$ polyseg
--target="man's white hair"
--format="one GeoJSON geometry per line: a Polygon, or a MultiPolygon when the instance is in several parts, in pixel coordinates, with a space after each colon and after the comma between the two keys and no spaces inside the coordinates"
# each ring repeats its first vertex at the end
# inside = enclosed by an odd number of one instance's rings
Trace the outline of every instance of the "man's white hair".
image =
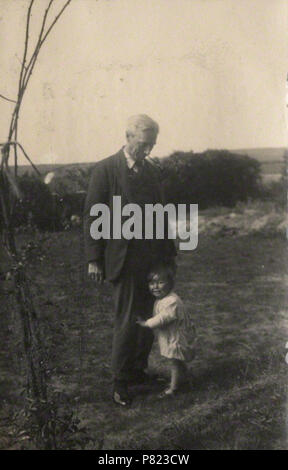
{"type": "Polygon", "coordinates": [[[135,115],[130,117],[127,122],[126,132],[134,134],[138,132],[136,131],[140,131],[153,130],[157,135],[159,132],[159,124],[147,115],[143,114],[138,114],[140,115],[135,115]]]}

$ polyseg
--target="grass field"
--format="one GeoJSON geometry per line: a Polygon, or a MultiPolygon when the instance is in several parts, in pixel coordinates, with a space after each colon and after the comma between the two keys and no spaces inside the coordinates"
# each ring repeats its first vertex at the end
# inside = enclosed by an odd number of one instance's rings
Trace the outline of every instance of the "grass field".
{"type": "MultiPolygon", "coordinates": [[[[42,246],[44,260],[32,262],[29,272],[35,296],[35,303],[41,322],[49,367],[50,386],[54,393],[59,392],[59,408],[68,406],[86,432],[83,447],[93,449],[259,449],[286,449],[286,375],[288,366],[285,362],[288,316],[285,307],[285,290],[288,278],[287,273],[286,241],[280,237],[266,237],[259,235],[237,236],[200,236],[196,251],[179,254],[177,292],[183,297],[195,320],[199,341],[198,354],[190,370],[193,388],[172,401],[160,401],[157,397],[158,388],[139,387],[132,389],[134,399],[130,410],[119,408],[111,402],[110,358],[113,317],[110,285],[104,284],[100,289],[85,278],[81,231],[76,229],[69,232],[36,235],[42,246]]],[[[5,282],[0,301],[5,307],[1,316],[1,407],[0,442],[2,448],[33,448],[28,436],[17,432],[17,419],[25,401],[21,393],[25,382],[25,367],[14,308],[9,280],[5,282]]],[[[166,365],[159,357],[156,343],[151,354],[151,368],[167,375],[166,365]]],[[[25,235],[18,241],[25,244],[25,235]]]]}

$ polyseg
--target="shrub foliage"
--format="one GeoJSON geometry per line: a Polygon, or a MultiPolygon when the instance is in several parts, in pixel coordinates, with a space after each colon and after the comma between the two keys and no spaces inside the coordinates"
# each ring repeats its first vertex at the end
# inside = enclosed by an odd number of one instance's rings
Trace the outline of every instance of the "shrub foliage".
{"type": "Polygon", "coordinates": [[[54,197],[48,187],[36,176],[26,173],[19,178],[19,186],[22,194],[22,198],[16,202],[13,213],[13,223],[15,227],[23,225],[34,225],[42,230],[56,230],[61,228],[61,211],[54,197]]]}
{"type": "Polygon", "coordinates": [[[261,173],[260,164],[257,160],[244,155],[234,154],[228,151],[223,150],[208,150],[203,153],[183,152],[176,151],[168,157],[158,161],[162,168],[163,182],[168,201],[176,203],[194,203],[199,205],[200,209],[218,205],[228,206],[232,207],[239,201],[245,201],[252,197],[255,197],[259,193],[261,179],[260,174],[261,173]]]}
{"type": "MultiPolygon", "coordinates": [[[[202,153],[184,152],[178,151],[165,158],[154,160],[159,167],[162,181],[167,198],[167,202],[188,204],[193,203],[198,204],[200,209],[218,205],[232,207],[239,201],[243,202],[256,197],[264,198],[275,197],[276,190],[282,194],[276,196],[282,200],[285,194],[281,184],[281,190],[277,187],[274,191],[263,190],[261,183],[261,166],[258,161],[245,155],[234,154],[225,150],[208,150],[202,153]]],[[[14,226],[27,225],[31,224],[42,230],[60,230],[69,226],[72,215],[82,216],[83,207],[90,174],[92,168],[84,169],[76,172],[66,171],[54,178],[52,186],[46,184],[36,176],[26,173],[19,178],[19,184],[23,197],[15,206],[13,220],[14,226]],[[71,192],[72,185],[78,191],[71,192]]]]}

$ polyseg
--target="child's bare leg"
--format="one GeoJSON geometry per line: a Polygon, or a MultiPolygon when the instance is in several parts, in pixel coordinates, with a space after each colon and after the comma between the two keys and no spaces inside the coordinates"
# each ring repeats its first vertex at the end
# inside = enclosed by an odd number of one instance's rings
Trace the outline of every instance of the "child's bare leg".
{"type": "Polygon", "coordinates": [[[169,386],[165,391],[160,394],[160,398],[164,398],[166,396],[172,395],[180,388],[182,383],[186,383],[187,381],[187,374],[188,370],[185,362],[181,360],[175,359],[169,359],[169,363],[171,374],[170,382],[169,386]]]}
{"type": "Polygon", "coordinates": [[[169,389],[172,391],[174,391],[180,387],[182,383],[186,383],[188,379],[187,374],[188,376],[188,369],[186,364],[184,361],[176,359],[170,359],[171,377],[171,379],[169,389]]]}
{"type": "Polygon", "coordinates": [[[170,359],[170,364],[171,376],[170,385],[167,391],[169,390],[170,391],[173,393],[178,387],[181,381],[182,372],[181,369],[181,362],[183,362],[176,359],[170,359]]]}

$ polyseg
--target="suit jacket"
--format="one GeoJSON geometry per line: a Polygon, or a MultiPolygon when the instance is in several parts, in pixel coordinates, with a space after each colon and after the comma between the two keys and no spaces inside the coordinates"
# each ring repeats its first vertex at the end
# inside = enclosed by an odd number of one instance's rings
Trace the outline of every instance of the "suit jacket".
{"type": "Polygon", "coordinates": [[[12,270],[12,263],[11,259],[8,254],[5,248],[0,245],[0,274],[8,272],[11,268],[12,270]]]}
{"type": "MultiPolygon", "coordinates": [[[[121,196],[121,200],[122,206],[129,203],[133,203],[133,197],[130,191],[128,179],[128,168],[124,152],[121,148],[119,152],[97,163],[94,168],[91,177],[85,203],[84,214],[84,237],[86,257],[87,262],[98,261],[103,263],[106,280],[114,281],[119,275],[123,266],[126,257],[129,241],[123,238],[119,239],[97,240],[93,239],[90,234],[91,223],[96,219],[90,213],[91,207],[97,203],[105,203],[110,209],[111,225],[113,217],[113,196],[121,196]]],[[[165,204],[164,197],[159,177],[159,169],[145,159],[146,168],[153,179],[158,193],[157,198],[159,203],[165,204]]],[[[163,242],[163,256],[171,257],[176,255],[176,249],[173,241],[166,238],[163,242]]]]}

